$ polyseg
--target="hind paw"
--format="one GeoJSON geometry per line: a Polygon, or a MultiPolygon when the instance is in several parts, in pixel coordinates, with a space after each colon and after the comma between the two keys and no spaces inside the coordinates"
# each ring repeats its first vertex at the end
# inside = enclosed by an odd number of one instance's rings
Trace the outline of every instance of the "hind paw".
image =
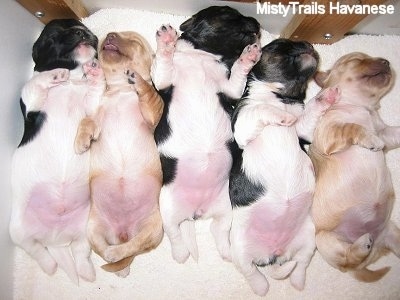
{"type": "Polygon", "coordinates": [[[117,262],[118,261],[124,258],[124,257],[121,256],[118,245],[112,245],[106,248],[103,254],[103,259],[108,262],[111,263],[117,262]]]}
{"type": "Polygon", "coordinates": [[[188,258],[189,258],[190,254],[190,253],[187,248],[183,245],[179,245],[179,246],[176,245],[172,247],[172,256],[176,262],[177,261],[179,263],[185,263],[188,258]]]}

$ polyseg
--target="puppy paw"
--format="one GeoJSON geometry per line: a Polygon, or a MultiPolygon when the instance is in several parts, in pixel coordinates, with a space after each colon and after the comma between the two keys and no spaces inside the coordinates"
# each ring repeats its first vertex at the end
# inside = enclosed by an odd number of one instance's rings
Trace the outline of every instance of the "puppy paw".
{"type": "Polygon", "coordinates": [[[249,73],[251,69],[259,60],[261,56],[261,46],[258,42],[254,44],[246,46],[241,55],[239,58],[239,62],[243,66],[245,73],[249,73]]]}
{"type": "Polygon", "coordinates": [[[156,32],[157,52],[158,53],[165,57],[172,57],[173,53],[174,53],[176,44],[178,37],[177,31],[170,25],[168,24],[166,25],[162,25],[158,31],[156,32]]]}
{"type": "Polygon", "coordinates": [[[112,246],[108,246],[105,250],[103,254],[103,259],[109,263],[113,263],[118,261],[124,258],[125,257],[121,257],[121,256],[118,245],[110,245],[112,246]]]}
{"type": "Polygon", "coordinates": [[[373,244],[373,240],[371,234],[367,233],[357,239],[350,247],[347,255],[347,259],[348,263],[358,264],[365,259],[366,256],[368,256],[372,249],[373,244]]]}
{"type": "Polygon", "coordinates": [[[83,71],[88,81],[89,85],[93,86],[104,82],[105,80],[103,71],[99,64],[98,60],[94,59],[93,60],[83,65],[83,71]]]}
{"type": "Polygon", "coordinates": [[[130,266],[128,266],[122,270],[115,272],[114,274],[118,276],[119,277],[124,278],[128,276],[130,272],[130,266]]]}
{"type": "Polygon", "coordinates": [[[91,261],[89,260],[87,260],[87,261],[77,266],[77,270],[79,277],[86,281],[90,282],[94,282],[96,278],[96,275],[94,267],[91,261]]]}
{"type": "Polygon", "coordinates": [[[375,134],[367,133],[365,137],[364,138],[360,140],[359,145],[360,146],[368,149],[375,152],[379,151],[383,149],[385,145],[383,141],[377,136],[375,134]]]}
{"type": "Polygon", "coordinates": [[[92,141],[94,141],[98,139],[100,134],[100,130],[98,126],[96,124],[93,119],[89,118],[84,118],[80,123],[75,139],[74,144],[74,149],[76,154],[81,154],[89,150],[92,141]]]}
{"type": "Polygon", "coordinates": [[[297,121],[297,117],[291,114],[286,112],[281,112],[283,113],[279,116],[277,116],[277,119],[273,122],[271,123],[275,123],[277,125],[290,127],[291,126],[297,121]]]}
{"type": "Polygon", "coordinates": [[[258,295],[259,296],[265,296],[267,293],[269,289],[269,284],[265,276],[258,272],[259,273],[255,274],[251,277],[247,278],[248,281],[254,293],[258,295]]]}
{"type": "Polygon", "coordinates": [[[181,263],[181,264],[186,262],[190,255],[190,253],[186,247],[185,245],[174,245],[171,250],[172,250],[172,256],[176,262],[181,263]]]}
{"type": "Polygon", "coordinates": [[[40,81],[40,85],[44,88],[50,88],[58,85],[68,80],[69,79],[70,71],[67,69],[59,68],[53,70],[41,72],[37,77],[38,81],[40,81]]]}

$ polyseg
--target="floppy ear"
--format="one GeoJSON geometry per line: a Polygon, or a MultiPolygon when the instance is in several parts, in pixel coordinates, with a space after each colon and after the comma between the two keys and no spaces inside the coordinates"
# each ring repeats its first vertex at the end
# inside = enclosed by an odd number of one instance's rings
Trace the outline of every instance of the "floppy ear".
{"type": "Polygon", "coordinates": [[[321,71],[317,71],[315,75],[314,74],[314,79],[318,86],[323,87],[325,86],[327,79],[330,73],[330,71],[323,72],[321,71]]]}
{"type": "Polygon", "coordinates": [[[185,31],[189,29],[187,28],[191,28],[193,25],[194,20],[195,16],[194,16],[189,19],[185,21],[180,25],[179,29],[184,32],[185,31]]]}

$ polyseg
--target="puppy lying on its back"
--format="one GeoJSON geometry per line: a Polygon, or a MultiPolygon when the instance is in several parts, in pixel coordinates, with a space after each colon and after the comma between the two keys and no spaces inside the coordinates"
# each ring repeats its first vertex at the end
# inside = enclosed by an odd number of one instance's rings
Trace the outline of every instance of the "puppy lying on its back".
{"type": "Polygon", "coordinates": [[[233,138],[230,123],[230,109],[229,97],[240,98],[245,86],[247,73],[259,58],[260,52],[258,41],[260,26],[255,19],[243,16],[237,11],[229,7],[209,7],[199,12],[182,24],[180,28],[183,32],[179,39],[175,30],[169,26],[163,26],[157,33],[157,50],[152,69],[152,76],[155,86],[162,92],[166,108],[155,133],[161,157],[164,179],[164,183],[160,197],[160,207],[165,231],[170,240],[174,259],[179,262],[184,262],[191,255],[196,261],[198,254],[193,221],[200,218],[213,218],[211,229],[222,257],[229,260],[230,256],[229,232],[231,223],[231,208],[228,191],[228,179],[232,160],[228,145],[233,138]]]}
{"type": "Polygon", "coordinates": [[[295,42],[284,39],[277,39],[262,48],[262,55],[260,60],[253,68],[249,76],[247,91],[235,111],[233,122],[235,140],[243,151],[237,149],[230,177],[230,195],[233,208],[233,216],[231,234],[232,259],[236,266],[243,274],[256,294],[263,295],[267,293],[269,285],[264,275],[256,267],[272,265],[272,277],[282,279],[289,275],[292,285],[298,289],[303,289],[305,282],[305,273],[315,249],[315,231],[309,213],[311,205],[315,181],[311,161],[299,145],[299,137],[310,141],[317,120],[334,101],[337,96],[337,90],[328,90],[308,102],[304,110],[305,94],[308,82],[317,69],[318,57],[311,44],[304,42],[295,42]]]}
{"type": "Polygon", "coordinates": [[[390,219],[394,198],[394,192],[391,177],[385,161],[384,150],[389,150],[400,146],[400,127],[391,127],[384,124],[378,113],[380,99],[389,91],[393,81],[393,77],[389,62],[382,58],[374,58],[362,53],[351,53],[340,58],[328,72],[319,73],[317,77],[319,84],[325,88],[337,86],[342,90],[340,100],[331,107],[319,122],[315,132],[313,143],[310,148],[310,155],[316,169],[316,189],[312,209],[312,215],[316,228],[316,242],[318,250],[328,263],[342,271],[350,271],[357,279],[368,282],[380,279],[390,268],[384,268],[374,271],[367,269],[368,265],[374,262],[389,250],[400,258],[400,230],[390,219]]]}
{"type": "Polygon", "coordinates": [[[82,122],[78,132],[75,146],[78,153],[86,151],[90,145],[91,140],[97,140],[91,146],[91,163],[90,180],[92,201],[88,226],[88,236],[94,251],[109,263],[102,268],[123,277],[129,274],[131,262],[136,255],[152,250],[161,242],[163,235],[162,224],[158,202],[162,181],[161,165],[153,133],[162,113],[164,103],[150,83],[150,69],[153,53],[147,41],[136,32],[122,32],[120,33],[109,33],[100,46],[99,57],[106,78],[107,86],[101,105],[94,118],[87,118],[82,122]]]}
{"type": "Polygon", "coordinates": [[[104,88],[104,82],[98,77],[99,67],[93,60],[96,54],[98,40],[82,23],[71,19],[51,21],[47,24],[34,45],[32,54],[36,71],[33,77],[24,87],[22,93],[21,106],[25,121],[25,126],[23,138],[13,157],[12,176],[13,205],[10,226],[10,233],[13,240],[35,259],[46,273],[53,274],[56,270],[58,265],[65,270],[72,280],[77,283],[79,277],[92,282],[95,278],[95,272],[89,257],[90,248],[86,238],[86,223],[89,211],[89,153],[79,156],[75,154],[73,146],[77,128],[81,119],[95,110],[104,88]]]}

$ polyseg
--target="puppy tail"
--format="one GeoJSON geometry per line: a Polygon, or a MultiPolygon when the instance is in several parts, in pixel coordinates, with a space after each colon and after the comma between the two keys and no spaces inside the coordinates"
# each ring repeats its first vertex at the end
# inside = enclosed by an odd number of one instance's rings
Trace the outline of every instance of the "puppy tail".
{"type": "Polygon", "coordinates": [[[379,280],[392,268],[388,267],[386,267],[376,270],[370,270],[366,268],[352,272],[353,276],[358,280],[364,282],[374,282],[379,280]]]}
{"type": "Polygon", "coordinates": [[[68,276],[76,285],[79,285],[79,278],[74,261],[71,254],[70,249],[67,247],[51,247],[51,246],[47,248],[52,257],[54,258],[58,265],[68,276]]]}
{"type": "Polygon", "coordinates": [[[102,268],[103,269],[108,272],[117,272],[121,271],[131,264],[134,258],[134,256],[129,256],[119,261],[112,263],[105,264],[101,266],[102,268]]]}
{"type": "Polygon", "coordinates": [[[195,261],[198,262],[198,256],[199,256],[198,252],[198,248],[196,239],[195,222],[185,220],[187,221],[183,221],[180,225],[180,228],[182,235],[183,240],[190,254],[195,261]]]}

